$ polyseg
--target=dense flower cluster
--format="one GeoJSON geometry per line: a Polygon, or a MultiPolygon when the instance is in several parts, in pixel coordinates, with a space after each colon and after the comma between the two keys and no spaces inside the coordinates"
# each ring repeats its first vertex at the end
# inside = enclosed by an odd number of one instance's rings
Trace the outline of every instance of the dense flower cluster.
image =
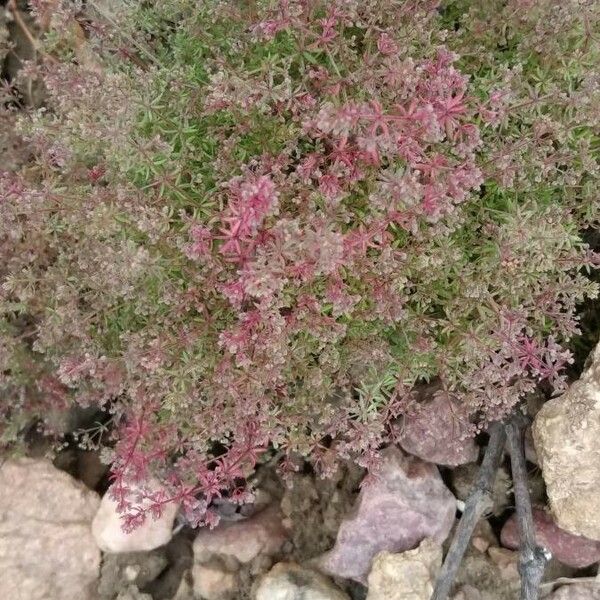
{"type": "Polygon", "coordinates": [[[224,493],[240,502],[248,500],[247,479],[266,449],[277,449],[284,472],[306,456],[325,475],[344,457],[372,468],[382,445],[394,439],[398,416],[411,409],[413,387],[434,377],[472,431],[505,414],[541,381],[560,391],[571,354],[565,345],[577,332],[576,305],[597,290],[583,273],[600,262],[579,237],[584,229],[598,225],[600,8],[572,0],[506,1],[474,0],[284,0],[253,3],[171,0],[151,9],[146,3],[123,6],[124,15],[58,11],[56,32],[48,38],[47,59],[28,67],[27,76],[44,78],[49,106],[22,120],[20,129],[35,150],[36,160],[21,172],[0,175],[0,357],[5,439],[22,417],[76,404],[102,406],[114,416],[116,443],[112,449],[114,490],[131,528],[167,502],[179,501],[191,523],[215,523],[210,501],[224,493]],[[167,491],[149,494],[142,510],[132,487],[152,473],[167,483],[167,491]]]}

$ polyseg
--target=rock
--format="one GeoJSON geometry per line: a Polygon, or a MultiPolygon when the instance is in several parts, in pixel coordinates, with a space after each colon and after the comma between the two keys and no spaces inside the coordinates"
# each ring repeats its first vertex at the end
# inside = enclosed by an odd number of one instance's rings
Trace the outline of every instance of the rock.
{"type": "Polygon", "coordinates": [[[436,467],[415,457],[404,455],[400,450],[390,447],[383,452],[380,472],[372,483],[363,487],[352,511],[342,522],[333,549],[318,559],[319,569],[333,576],[353,579],[364,583],[369,572],[372,560],[380,551],[401,552],[413,549],[427,536],[440,544],[446,539],[454,522],[456,507],[455,498],[444,484],[436,467]]]}
{"type": "Polygon", "coordinates": [[[546,600],[600,600],[600,582],[596,583],[574,583],[562,586],[556,590],[551,595],[546,596],[546,600]]]}
{"type": "Polygon", "coordinates": [[[161,550],[156,550],[148,553],[144,552],[132,553],[106,554],[102,562],[100,580],[98,587],[98,591],[101,598],[114,598],[117,593],[126,586],[133,584],[139,588],[144,587],[158,577],[168,564],[167,558],[161,550]]]}
{"type": "Polygon", "coordinates": [[[569,532],[596,540],[600,540],[600,446],[600,344],[592,354],[590,366],[583,374],[563,395],[546,403],[535,417],[533,429],[534,444],[546,484],[550,507],[558,525],[569,532]]]}
{"type": "Polygon", "coordinates": [[[293,563],[277,563],[269,573],[262,578],[256,590],[255,600],[349,600],[348,596],[322,575],[316,571],[305,568],[293,563]]]}
{"type": "Polygon", "coordinates": [[[491,547],[495,547],[498,545],[498,541],[488,520],[484,518],[477,522],[471,538],[471,545],[482,553],[486,552],[491,547]]]}
{"type": "Polygon", "coordinates": [[[93,589],[100,570],[100,553],[91,534],[90,526],[100,501],[98,495],[53,466],[48,460],[6,459],[0,466],[0,576],[0,597],[12,600],[84,600],[93,598],[93,589]]]}
{"type": "Polygon", "coordinates": [[[469,585],[465,585],[460,587],[456,594],[452,598],[452,600],[481,600],[482,595],[479,590],[469,585]]]}
{"type": "MultiPolygon", "coordinates": [[[[117,502],[111,497],[110,488],[103,497],[100,506],[92,524],[92,532],[97,543],[102,551],[112,553],[149,551],[164,545],[169,542],[172,536],[173,523],[179,507],[173,503],[167,504],[159,518],[148,515],[144,523],[129,533],[123,531],[121,525],[121,515],[117,510],[117,502]]],[[[159,490],[160,484],[156,481],[152,481],[147,484],[152,490],[159,490]]]]}
{"type": "Polygon", "coordinates": [[[405,451],[426,461],[442,465],[455,466],[476,461],[478,457],[478,449],[466,415],[452,399],[446,395],[440,393],[439,385],[432,384],[424,387],[419,394],[421,401],[416,406],[413,414],[402,419],[399,443],[405,451]]]}
{"type": "Polygon", "coordinates": [[[397,554],[386,552],[381,552],[374,558],[368,578],[368,591],[367,600],[429,600],[434,589],[435,581],[440,569],[442,561],[442,549],[441,545],[426,538],[416,549],[397,554]]]}
{"type": "Polygon", "coordinates": [[[518,553],[505,548],[495,547],[490,547],[487,552],[488,555],[492,563],[493,563],[498,567],[500,575],[503,579],[510,580],[514,580],[519,578],[518,563],[519,565],[519,557],[518,553]]]}
{"type": "Polygon", "coordinates": [[[236,573],[230,571],[218,558],[212,558],[209,562],[202,564],[195,564],[192,568],[193,588],[195,596],[207,600],[228,600],[235,597],[239,589],[238,579],[236,573]]]}
{"type": "Polygon", "coordinates": [[[150,594],[142,593],[137,586],[131,585],[124,589],[120,591],[116,597],[116,600],[154,600],[150,594]]]}
{"type": "MultiPolygon", "coordinates": [[[[546,511],[536,508],[533,512],[534,525],[538,544],[548,549],[557,560],[569,566],[577,568],[583,568],[600,561],[600,543],[583,537],[574,535],[560,528],[546,511]]],[[[512,515],[505,524],[501,532],[501,542],[506,548],[519,549],[519,536],[516,515],[512,515]]]]}
{"type": "Polygon", "coordinates": [[[288,538],[288,533],[282,524],[282,515],[278,506],[273,505],[247,519],[238,521],[223,521],[215,528],[211,530],[206,528],[200,530],[194,542],[193,548],[195,561],[201,563],[207,561],[213,556],[231,557],[243,564],[250,562],[259,555],[273,555],[277,553],[288,538]]]}

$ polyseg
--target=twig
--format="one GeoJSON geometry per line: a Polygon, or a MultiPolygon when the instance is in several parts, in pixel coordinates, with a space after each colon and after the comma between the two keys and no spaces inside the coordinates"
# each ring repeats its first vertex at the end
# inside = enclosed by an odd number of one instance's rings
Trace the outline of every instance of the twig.
{"type": "Polygon", "coordinates": [[[546,563],[549,558],[549,553],[536,543],[531,503],[527,481],[527,475],[524,452],[524,432],[527,421],[524,415],[517,411],[506,425],[507,442],[511,458],[511,467],[520,540],[520,550],[519,571],[521,578],[521,600],[535,600],[539,599],[540,586],[546,563]]]}
{"type": "Polygon", "coordinates": [[[484,513],[492,504],[491,495],[495,477],[501,461],[506,440],[506,431],[501,423],[493,423],[490,429],[490,439],[479,471],[477,480],[466,501],[464,511],[456,530],[436,583],[435,589],[431,600],[446,600],[449,594],[457,572],[476,524],[484,513]]]}

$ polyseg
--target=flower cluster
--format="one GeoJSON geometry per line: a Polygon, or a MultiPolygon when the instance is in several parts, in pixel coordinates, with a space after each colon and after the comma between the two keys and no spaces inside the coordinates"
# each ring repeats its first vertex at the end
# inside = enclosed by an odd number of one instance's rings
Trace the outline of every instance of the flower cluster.
{"type": "Polygon", "coordinates": [[[170,1],[154,7],[128,2],[114,32],[103,14],[87,13],[87,53],[74,40],[64,15],[39,69],[48,90],[48,107],[21,120],[20,128],[37,155],[24,171],[0,176],[0,305],[1,391],[12,400],[0,418],[11,424],[17,414],[41,414],[45,402],[96,404],[114,415],[113,490],[130,528],[171,501],[180,502],[190,523],[215,523],[210,503],[224,493],[239,503],[248,499],[245,482],[264,453],[277,449],[284,472],[304,456],[326,475],[339,458],[375,468],[380,447],[394,439],[396,419],[413,404],[415,385],[435,378],[446,396],[458,401],[473,431],[504,415],[541,382],[559,392],[570,356],[566,343],[577,333],[576,305],[598,291],[583,273],[600,262],[581,240],[581,231],[597,224],[599,58],[598,7],[546,0],[525,11],[518,0],[502,2],[414,0],[283,0],[255,3],[170,1]],[[151,476],[161,478],[167,488],[154,493],[142,483],[151,476]],[[18,394],[37,401],[24,408],[18,394]],[[99,59],[83,60],[93,49],[99,59]]]}

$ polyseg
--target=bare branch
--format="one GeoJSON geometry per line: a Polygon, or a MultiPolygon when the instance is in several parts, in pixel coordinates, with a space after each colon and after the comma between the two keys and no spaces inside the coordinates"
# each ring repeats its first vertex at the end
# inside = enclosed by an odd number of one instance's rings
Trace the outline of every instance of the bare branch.
{"type": "Polygon", "coordinates": [[[527,422],[526,416],[517,411],[506,425],[507,442],[511,458],[511,467],[516,507],[516,512],[520,538],[520,553],[519,570],[521,577],[521,600],[539,600],[540,586],[546,563],[549,558],[549,552],[536,543],[531,503],[527,481],[527,475],[524,451],[524,433],[527,422]]]}
{"type": "Polygon", "coordinates": [[[461,562],[476,524],[484,513],[492,506],[491,492],[502,457],[506,439],[506,433],[502,424],[494,423],[490,428],[490,439],[479,472],[477,480],[465,503],[465,509],[456,530],[437,581],[432,600],[446,600],[449,594],[461,562]]]}

